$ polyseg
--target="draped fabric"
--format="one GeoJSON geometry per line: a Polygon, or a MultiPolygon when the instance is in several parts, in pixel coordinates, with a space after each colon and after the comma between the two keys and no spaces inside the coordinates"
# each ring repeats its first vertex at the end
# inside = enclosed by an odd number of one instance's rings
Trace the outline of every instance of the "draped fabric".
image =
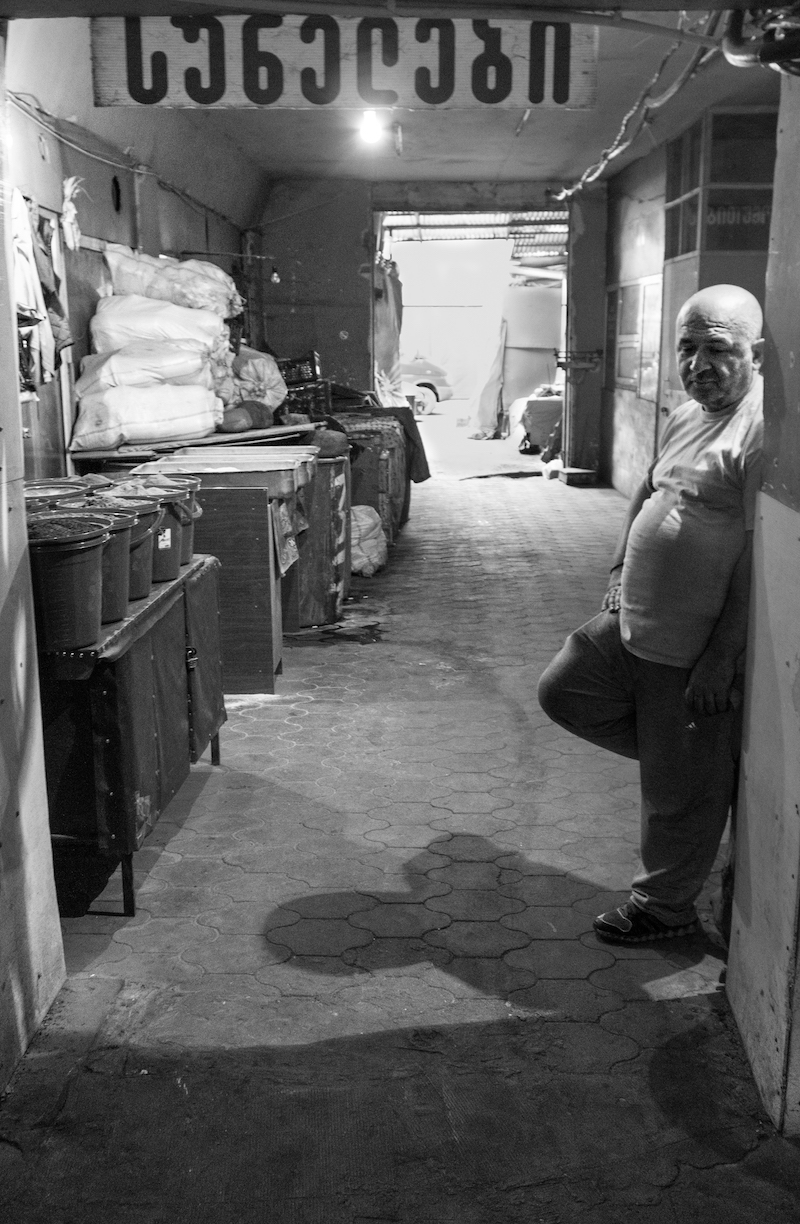
{"type": "Polygon", "coordinates": [[[476,427],[476,432],[473,436],[479,438],[492,438],[499,426],[502,407],[503,375],[507,326],[506,320],[502,319],[500,327],[499,343],[485,383],[474,401],[474,409],[470,418],[476,427]]]}
{"type": "Polygon", "coordinates": [[[402,287],[396,264],[385,260],[376,262],[374,273],[374,353],[376,382],[401,395],[400,356],[400,334],[402,322],[402,287]]]}

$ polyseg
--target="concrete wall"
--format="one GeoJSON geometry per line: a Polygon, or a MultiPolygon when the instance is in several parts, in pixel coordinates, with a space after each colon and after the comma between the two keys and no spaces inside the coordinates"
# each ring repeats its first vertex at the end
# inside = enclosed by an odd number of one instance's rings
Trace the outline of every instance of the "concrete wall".
{"type": "Polygon", "coordinates": [[[259,227],[262,264],[260,320],[261,337],[281,356],[296,356],[312,348],[320,353],[323,376],[361,388],[372,387],[372,263],[374,252],[374,213],[395,210],[442,211],[501,211],[546,206],[545,183],[367,183],[351,180],[284,179],[271,183],[259,227]],[[270,281],[273,259],[281,280],[277,285],[270,281]]]}
{"type": "Polygon", "coordinates": [[[262,253],[272,257],[280,276],[280,284],[270,282],[272,259],[264,261],[262,299],[263,337],[280,357],[298,356],[311,349],[319,352],[323,376],[361,389],[372,387],[372,272],[374,249],[371,184],[354,181],[286,180],[272,184],[261,221],[262,253]]]}
{"type": "MultiPolygon", "coordinates": [[[[243,228],[253,223],[259,214],[267,179],[263,171],[242,154],[231,142],[216,135],[204,116],[190,111],[172,111],[159,108],[96,108],[93,104],[88,18],[13,21],[9,26],[8,89],[33,95],[44,109],[91,131],[119,150],[129,150],[133,160],[147,165],[164,178],[243,228]]],[[[170,218],[182,214],[177,198],[160,198],[157,212],[163,231],[162,236],[171,251],[183,249],[184,234],[178,229],[173,238],[170,218]]]]}
{"type": "MultiPolygon", "coordinates": [[[[34,630],[24,512],[22,429],[17,389],[16,324],[9,295],[11,256],[4,193],[0,205],[0,367],[6,373],[0,384],[0,543],[2,562],[0,569],[0,834],[0,1087],[4,1086],[64,980],[65,972],[54,884],[49,833],[34,630]]],[[[5,62],[5,22],[0,22],[0,76],[5,62]]],[[[0,150],[6,149],[5,115],[0,114],[3,129],[0,150]]]]}
{"type": "Polygon", "coordinates": [[[50,212],[61,212],[63,179],[74,174],[82,179],[82,190],[76,199],[80,229],[86,236],[138,246],[149,254],[240,249],[240,230],[257,216],[266,181],[261,171],[235,150],[201,137],[182,111],[153,112],[145,108],[96,108],[92,105],[88,22],[81,19],[10,22],[8,90],[26,96],[54,117],[63,140],[13,104],[8,107],[9,141],[8,180],[50,212]],[[138,173],[111,163],[141,162],[153,172],[138,173]],[[120,190],[120,210],[114,208],[112,185],[116,177],[120,190]],[[197,203],[167,188],[167,183],[188,193],[197,203]]]}
{"type": "Polygon", "coordinates": [[[506,408],[518,397],[528,396],[540,384],[554,382],[558,371],[555,365],[554,350],[561,348],[561,284],[557,283],[547,287],[533,286],[512,287],[507,290],[503,305],[503,316],[507,321],[503,398],[506,408]]]}
{"type": "Polygon", "coordinates": [[[746,717],[728,992],[762,1096],[772,1119],[789,1135],[800,1136],[800,1006],[798,916],[800,909],[800,553],[800,239],[796,205],[800,194],[800,80],[783,76],[772,228],[767,279],[765,388],[766,458],[756,537],[746,717]]]}
{"type": "MultiPolygon", "coordinates": [[[[662,274],[664,255],[664,203],[666,170],[665,151],[663,145],[609,181],[607,282],[609,286],[629,285],[662,274]]],[[[614,357],[611,335],[606,337],[606,375],[603,396],[600,445],[600,473],[602,478],[629,497],[643,478],[654,456],[657,431],[657,406],[655,400],[642,398],[636,390],[615,385],[614,357]]]]}
{"type": "MultiPolygon", "coordinates": [[[[607,201],[605,183],[587,190],[572,202],[568,254],[567,349],[574,352],[603,352],[605,345],[605,280],[607,201]]],[[[565,415],[565,444],[567,465],[597,470],[600,453],[600,433],[603,365],[601,360],[594,371],[567,372],[565,415]]]]}

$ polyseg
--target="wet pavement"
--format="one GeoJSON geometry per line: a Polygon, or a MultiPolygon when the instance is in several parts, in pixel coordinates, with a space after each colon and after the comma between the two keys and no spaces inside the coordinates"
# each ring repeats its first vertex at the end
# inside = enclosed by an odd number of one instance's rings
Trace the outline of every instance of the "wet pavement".
{"type": "MultiPolygon", "coordinates": [[[[762,1112],[720,980],[725,956],[704,893],[702,933],[666,944],[623,949],[599,943],[590,929],[593,915],[624,899],[637,856],[637,767],[571,738],[546,720],[535,700],[537,678],[567,632],[597,608],[625,503],[613,490],[568,487],[557,479],[490,477],[538,468],[513,442],[469,442],[458,403],[421,422],[435,478],[412,492],[412,514],[383,574],[358,582],[340,630],[288,642],[275,696],[228,696],[220,768],[201,761],[135,858],[137,913],[133,918],[81,914],[63,919],[69,979],[0,1108],[0,1215],[11,1224],[431,1224],[626,1224],[630,1221],[795,1224],[800,1214],[800,1149],[776,1136],[762,1112]]],[[[111,910],[122,895],[116,876],[92,906],[111,910]]]]}

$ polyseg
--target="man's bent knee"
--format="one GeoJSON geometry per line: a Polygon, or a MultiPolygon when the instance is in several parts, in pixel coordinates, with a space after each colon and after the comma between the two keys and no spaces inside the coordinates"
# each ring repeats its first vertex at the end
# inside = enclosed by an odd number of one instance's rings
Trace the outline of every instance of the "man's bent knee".
{"type": "Polygon", "coordinates": [[[571,730],[573,729],[574,723],[571,713],[571,708],[574,704],[568,683],[564,658],[566,651],[566,646],[550,663],[540,678],[537,691],[538,700],[541,707],[551,720],[571,730]]]}

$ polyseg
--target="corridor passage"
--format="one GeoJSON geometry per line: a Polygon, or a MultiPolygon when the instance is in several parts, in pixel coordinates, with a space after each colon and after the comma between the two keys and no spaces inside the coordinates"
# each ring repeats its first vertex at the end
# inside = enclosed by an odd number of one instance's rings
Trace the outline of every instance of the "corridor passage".
{"type": "MultiPolygon", "coordinates": [[[[508,442],[469,442],[457,400],[421,423],[435,478],[413,490],[411,518],[382,575],[358,582],[342,628],[292,639],[275,696],[229,697],[220,769],[202,761],[136,857],[136,917],[86,915],[63,919],[70,979],[0,1109],[0,1217],[10,1224],[582,1224],[754,1224],[795,1224],[800,1214],[800,1152],[766,1123],[719,980],[725,957],[703,896],[704,933],[668,944],[616,949],[599,943],[590,930],[593,915],[624,899],[636,857],[638,818],[636,765],[578,742],[548,722],[534,699],[537,677],[568,631],[597,609],[625,502],[614,490],[571,488],[556,479],[513,477],[538,467],[508,442]]],[[[121,896],[117,877],[92,906],[111,910],[121,896]]]]}

